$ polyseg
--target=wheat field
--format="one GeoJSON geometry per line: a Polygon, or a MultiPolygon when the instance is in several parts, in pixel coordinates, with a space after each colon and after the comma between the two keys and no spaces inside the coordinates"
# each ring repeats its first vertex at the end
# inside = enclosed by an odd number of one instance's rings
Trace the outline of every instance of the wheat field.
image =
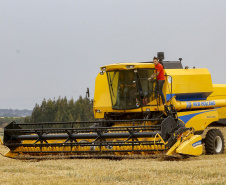
{"type": "MultiPolygon", "coordinates": [[[[220,155],[203,155],[199,157],[169,161],[162,157],[154,158],[132,159],[115,160],[103,159],[66,159],[48,158],[41,160],[26,160],[12,159],[0,156],[0,184],[44,184],[104,184],[182,184],[226,184],[226,154],[220,155]]],[[[5,153],[8,149],[2,145],[0,145],[0,152],[1,154],[5,153]]]]}

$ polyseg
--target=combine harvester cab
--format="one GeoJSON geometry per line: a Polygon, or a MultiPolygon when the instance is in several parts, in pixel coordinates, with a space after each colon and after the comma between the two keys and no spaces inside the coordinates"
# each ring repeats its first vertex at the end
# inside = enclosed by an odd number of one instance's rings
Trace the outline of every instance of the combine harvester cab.
{"type": "Polygon", "coordinates": [[[11,149],[5,156],[13,157],[19,154],[40,155],[58,154],[79,155],[95,155],[99,156],[108,155],[126,155],[139,154],[146,155],[163,153],[170,156],[177,154],[188,156],[197,156],[202,154],[203,150],[202,144],[204,140],[207,154],[216,154],[223,153],[224,147],[224,139],[222,133],[217,129],[210,129],[204,139],[199,135],[209,126],[224,126],[226,99],[226,86],[212,85],[211,76],[207,69],[183,69],[181,61],[163,61],[164,57],[163,53],[159,51],[158,56],[163,65],[166,77],[163,89],[163,92],[167,102],[167,106],[163,106],[157,90],[156,92],[156,80],[150,82],[148,79],[155,71],[155,65],[151,62],[129,63],[122,63],[109,65],[101,67],[101,71],[96,78],[93,109],[96,120],[92,122],[47,123],[40,123],[18,124],[13,122],[4,128],[4,145],[11,149]]]}

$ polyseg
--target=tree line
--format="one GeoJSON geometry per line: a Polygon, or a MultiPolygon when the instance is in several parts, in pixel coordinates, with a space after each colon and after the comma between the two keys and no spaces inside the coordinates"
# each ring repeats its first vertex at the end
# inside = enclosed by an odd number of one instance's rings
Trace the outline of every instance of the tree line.
{"type": "Polygon", "coordinates": [[[69,101],[66,97],[62,98],[60,96],[57,100],[53,99],[54,100],[48,99],[49,100],[44,99],[41,104],[42,105],[36,104],[35,106],[31,115],[32,116],[27,116],[24,121],[25,123],[46,122],[60,122],[81,121],[91,121],[94,119],[93,112],[93,101],[91,101],[87,98],[82,98],[82,96],[80,96],[78,100],[75,101],[72,97],[69,101]]]}
{"type": "Polygon", "coordinates": [[[26,118],[22,117],[3,117],[1,118],[0,119],[0,127],[5,127],[7,124],[13,122],[11,121],[15,121],[17,123],[24,123],[24,119],[26,118]]]}

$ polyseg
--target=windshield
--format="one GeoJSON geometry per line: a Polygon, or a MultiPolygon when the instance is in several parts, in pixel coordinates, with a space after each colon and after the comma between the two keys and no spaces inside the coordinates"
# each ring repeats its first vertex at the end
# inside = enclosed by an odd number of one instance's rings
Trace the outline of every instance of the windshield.
{"type": "Polygon", "coordinates": [[[154,99],[154,89],[155,83],[149,83],[148,79],[154,71],[154,69],[140,69],[136,70],[122,70],[107,72],[110,94],[111,95],[112,107],[114,109],[128,109],[137,108],[139,107],[147,104],[154,99]]]}

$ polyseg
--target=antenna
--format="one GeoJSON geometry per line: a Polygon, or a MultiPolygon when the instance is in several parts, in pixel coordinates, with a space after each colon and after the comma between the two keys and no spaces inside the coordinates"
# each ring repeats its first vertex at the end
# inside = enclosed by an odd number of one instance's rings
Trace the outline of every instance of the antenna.
{"type": "Polygon", "coordinates": [[[89,88],[87,88],[86,94],[86,98],[89,98],[90,96],[89,92],[89,88]]]}

